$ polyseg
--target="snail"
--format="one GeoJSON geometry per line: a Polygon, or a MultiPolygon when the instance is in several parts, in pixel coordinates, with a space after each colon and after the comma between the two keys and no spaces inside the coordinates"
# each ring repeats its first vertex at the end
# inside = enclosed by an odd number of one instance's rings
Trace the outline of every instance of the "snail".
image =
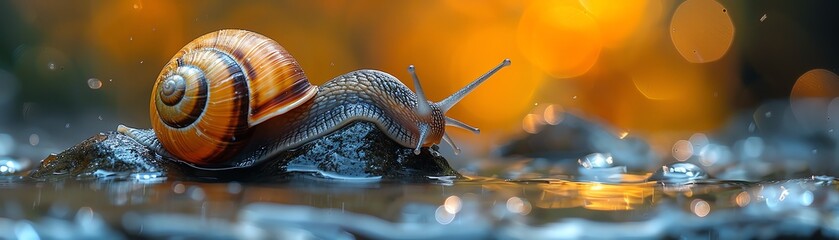
{"type": "Polygon", "coordinates": [[[260,34],[244,30],[227,29],[213,32],[200,37],[187,44],[164,66],[153,88],[150,105],[150,114],[153,130],[129,128],[120,124],[117,131],[132,138],[161,155],[179,160],[195,167],[209,169],[239,168],[252,166],[280,152],[292,149],[358,120],[372,122],[390,138],[406,148],[412,148],[417,155],[422,147],[428,147],[446,140],[458,154],[459,149],[445,132],[445,126],[453,126],[479,133],[478,129],[446,116],[446,112],[489,77],[510,63],[509,58],[441,102],[428,102],[413,66],[407,67],[416,88],[416,95],[393,75],[377,70],[358,70],[341,75],[319,86],[312,85],[295,59],[278,43],[260,34]]]}

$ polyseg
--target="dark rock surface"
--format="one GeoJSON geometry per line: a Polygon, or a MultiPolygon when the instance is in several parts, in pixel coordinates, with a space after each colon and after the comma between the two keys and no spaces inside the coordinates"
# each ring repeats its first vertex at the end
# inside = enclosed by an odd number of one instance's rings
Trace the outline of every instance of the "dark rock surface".
{"type": "Polygon", "coordinates": [[[123,174],[151,172],[162,172],[173,163],[168,163],[159,156],[127,136],[114,132],[108,132],[95,135],[60,153],[51,155],[42,161],[40,167],[34,170],[29,176],[38,179],[43,179],[73,177],[81,178],[88,177],[107,177],[116,174],[123,174]]]}
{"type": "Polygon", "coordinates": [[[425,148],[420,155],[414,155],[411,149],[405,148],[390,139],[373,124],[368,122],[354,122],[326,136],[305,144],[298,148],[281,153],[272,159],[248,168],[228,170],[201,170],[158,155],[128,137],[115,132],[111,132],[98,134],[63,152],[49,157],[42,162],[41,167],[32,172],[30,176],[37,179],[71,177],[104,177],[116,175],[127,176],[134,173],[161,172],[170,178],[211,181],[266,181],[287,180],[293,176],[290,172],[301,173],[321,177],[343,179],[374,179],[378,178],[410,181],[427,180],[429,176],[452,176],[461,177],[461,175],[451,168],[445,158],[433,155],[425,148]]]}
{"type": "Polygon", "coordinates": [[[592,153],[609,153],[615,158],[616,164],[625,166],[636,171],[644,171],[655,168],[654,160],[658,158],[644,139],[634,136],[628,136],[623,139],[617,138],[618,131],[596,121],[587,119],[568,113],[564,113],[562,122],[556,125],[545,125],[539,133],[527,135],[519,139],[509,142],[498,150],[499,155],[507,157],[520,156],[532,158],[543,158],[567,162],[571,166],[576,166],[576,160],[592,153]]]}

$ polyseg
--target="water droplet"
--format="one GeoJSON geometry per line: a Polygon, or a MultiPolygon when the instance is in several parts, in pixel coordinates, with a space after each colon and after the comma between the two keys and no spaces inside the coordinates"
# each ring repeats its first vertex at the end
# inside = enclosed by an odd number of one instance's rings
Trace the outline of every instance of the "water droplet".
{"type": "Polygon", "coordinates": [[[561,105],[553,104],[549,104],[545,109],[543,113],[543,117],[545,122],[551,125],[556,125],[560,123],[561,123],[564,118],[564,110],[561,105]]]}
{"type": "Polygon", "coordinates": [[[0,176],[8,176],[12,175],[17,172],[21,171],[24,165],[14,159],[7,157],[0,157],[0,176]]]}
{"type": "Polygon", "coordinates": [[[143,64],[144,61],[142,60],[138,63],[143,64]]]}
{"type": "Polygon", "coordinates": [[[507,200],[506,205],[508,211],[514,213],[520,214],[521,215],[525,215],[529,214],[532,209],[532,207],[530,203],[525,199],[524,199],[517,197],[512,197],[507,200]]]}
{"type": "Polygon", "coordinates": [[[155,183],[164,181],[166,178],[165,174],[161,172],[140,172],[136,173],[131,173],[128,178],[143,183],[155,183]]]}
{"type": "Polygon", "coordinates": [[[206,196],[204,191],[201,187],[195,186],[190,186],[188,189],[189,194],[190,198],[196,201],[200,201],[204,200],[205,196],[206,196]]]}
{"type": "Polygon", "coordinates": [[[698,180],[707,179],[708,177],[707,173],[703,169],[699,167],[694,164],[685,162],[676,162],[664,166],[659,170],[651,176],[649,180],[656,181],[678,183],[686,183],[691,182],[698,180]]]}
{"type": "Polygon", "coordinates": [[[56,65],[53,63],[51,62],[47,64],[49,70],[54,70],[56,69],[56,65]]]}
{"type": "Polygon", "coordinates": [[[100,114],[98,117],[98,121],[99,119],[100,121],[104,119],[102,117],[100,114]]]}
{"type": "Polygon", "coordinates": [[[572,97],[572,100],[576,100],[578,97],[576,95],[572,97]]]}
{"type": "Polygon", "coordinates": [[[731,152],[727,146],[715,144],[709,144],[703,147],[702,147],[699,153],[699,161],[702,165],[706,166],[710,166],[718,163],[721,164],[725,164],[729,162],[731,158],[731,152]]]}
{"type": "Polygon", "coordinates": [[[95,90],[101,88],[103,84],[99,79],[95,78],[92,78],[88,79],[87,83],[89,87],[90,88],[95,90]]]}
{"type": "Polygon", "coordinates": [[[75,219],[78,224],[85,224],[81,226],[83,226],[87,225],[88,226],[95,223],[94,222],[96,219],[96,215],[91,207],[80,207],[75,216],[75,219]]]}
{"type": "Polygon", "coordinates": [[[237,194],[241,193],[242,189],[242,184],[241,184],[237,182],[231,182],[227,184],[227,192],[231,194],[237,194]]]}
{"type": "Polygon", "coordinates": [[[771,118],[772,114],[772,113],[771,111],[767,111],[765,114],[766,119],[767,118],[771,118]]]}
{"type": "Polygon", "coordinates": [[[435,220],[439,223],[444,225],[448,224],[452,222],[456,215],[450,213],[446,211],[445,207],[442,204],[440,207],[439,205],[435,212],[435,220]]]}
{"type": "Polygon", "coordinates": [[[445,210],[449,213],[454,214],[456,214],[461,210],[462,206],[462,201],[460,197],[456,196],[452,195],[454,196],[450,196],[445,200],[443,205],[445,210]]]}
{"type": "Polygon", "coordinates": [[[184,184],[180,183],[175,183],[173,186],[173,192],[178,194],[182,194],[183,193],[186,191],[186,188],[184,184]]]}
{"type": "Polygon", "coordinates": [[[133,41],[133,37],[129,37],[129,40],[132,41],[133,41]]]}
{"type": "Polygon", "coordinates": [[[767,14],[763,14],[760,19],[760,22],[762,22],[766,20],[767,18],[767,14]]]}
{"type": "Polygon", "coordinates": [[[751,199],[750,195],[747,191],[743,191],[736,195],[735,199],[735,203],[740,207],[744,207],[750,203],[751,199]]]}
{"type": "Polygon", "coordinates": [[[684,140],[679,140],[673,145],[672,150],[672,155],[676,160],[681,161],[685,161],[690,158],[693,154],[694,153],[693,146],[690,141],[684,140]]]}
{"type": "Polygon", "coordinates": [[[691,203],[691,207],[690,205],[691,210],[695,215],[699,217],[703,217],[707,216],[710,212],[711,211],[711,207],[709,203],[708,202],[701,199],[694,199],[691,203]]]}
{"type": "Polygon", "coordinates": [[[630,131],[623,131],[618,135],[619,139],[623,140],[624,139],[628,136],[629,132],[630,131]]]}
{"type": "Polygon", "coordinates": [[[763,152],[764,148],[764,142],[762,138],[758,137],[750,137],[746,139],[745,139],[743,143],[743,153],[745,157],[750,158],[757,158],[761,156],[763,152]]]}
{"type": "Polygon", "coordinates": [[[522,129],[526,132],[531,134],[535,134],[541,131],[542,127],[542,122],[539,120],[541,120],[539,115],[534,114],[527,114],[522,120],[522,129]]]}
{"type": "Polygon", "coordinates": [[[70,123],[66,123],[65,126],[65,128],[70,128],[70,123]]]}
{"type": "Polygon", "coordinates": [[[589,169],[596,168],[608,168],[613,167],[613,157],[608,153],[593,153],[588,155],[581,159],[578,159],[578,162],[581,167],[589,169]]]}
{"type": "Polygon", "coordinates": [[[0,133],[0,156],[4,156],[9,155],[13,153],[16,147],[15,142],[11,135],[7,134],[0,133]]]}
{"type": "Polygon", "coordinates": [[[30,145],[35,146],[37,146],[39,143],[40,139],[38,134],[33,133],[33,134],[30,135],[29,140],[30,145]]]}
{"type": "Polygon", "coordinates": [[[620,175],[626,173],[626,166],[615,166],[612,155],[608,153],[592,153],[581,159],[578,159],[578,164],[579,180],[588,181],[597,181],[599,182],[604,181],[609,182],[620,181],[620,175]]]}
{"type": "Polygon", "coordinates": [[[800,200],[800,204],[803,206],[809,206],[812,204],[814,200],[814,196],[812,191],[807,190],[801,195],[800,200]]]}

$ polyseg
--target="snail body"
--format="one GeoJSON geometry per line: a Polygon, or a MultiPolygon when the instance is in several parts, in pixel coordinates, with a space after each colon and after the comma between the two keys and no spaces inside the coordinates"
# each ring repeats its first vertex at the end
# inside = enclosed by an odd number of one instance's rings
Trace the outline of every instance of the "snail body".
{"type": "Polygon", "coordinates": [[[427,101],[413,67],[408,67],[417,90],[416,94],[394,76],[377,70],[359,70],[338,76],[318,87],[310,84],[296,60],[281,46],[267,37],[244,30],[220,30],[197,38],[180,50],[164,68],[158,78],[152,94],[150,112],[153,131],[119,126],[118,131],[131,137],[162,155],[177,159],[197,167],[212,169],[248,167],[269,158],[279,152],[291,149],[336,130],[353,121],[371,121],[394,141],[419,153],[421,147],[429,147],[445,140],[459,151],[445,133],[445,125],[458,126],[478,133],[478,129],[444,116],[446,112],[467,94],[499,69],[510,64],[507,60],[445,100],[436,103],[427,101]]]}

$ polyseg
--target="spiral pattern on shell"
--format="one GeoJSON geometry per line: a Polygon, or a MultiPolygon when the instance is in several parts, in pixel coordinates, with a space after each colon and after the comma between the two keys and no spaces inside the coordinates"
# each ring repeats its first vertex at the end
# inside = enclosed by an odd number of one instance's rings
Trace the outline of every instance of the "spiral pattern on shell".
{"type": "Polygon", "coordinates": [[[192,41],[183,48],[167,63],[158,77],[152,94],[150,112],[152,127],[164,148],[173,155],[187,162],[204,165],[212,165],[223,161],[239,152],[246,145],[251,133],[251,127],[271,118],[284,113],[306,102],[317,93],[317,87],[310,84],[296,60],[276,42],[259,34],[242,30],[222,30],[207,34],[192,41]]]}

